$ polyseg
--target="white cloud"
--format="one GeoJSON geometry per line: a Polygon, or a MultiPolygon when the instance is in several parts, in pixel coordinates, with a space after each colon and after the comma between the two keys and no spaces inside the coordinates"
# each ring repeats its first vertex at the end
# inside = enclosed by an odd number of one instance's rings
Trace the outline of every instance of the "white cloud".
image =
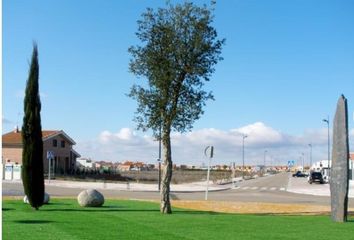
{"type": "Polygon", "coordinates": [[[243,134],[248,135],[247,140],[251,145],[256,146],[266,146],[270,144],[284,143],[286,142],[288,137],[284,134],[281,133],[281,132],[274,129],[265,125],[265,124],[261,122],[257,122],[253,124],[252,124],[236,129],[230,130],[241,136],[243,134]]]}
{"type": "Polygon", "coordinates": [[[137,135],[135,132],[128,128],[122,128],[116,133],[110,133],[112,132],[106,130],[100,133],[99,137],[98,138],[98,142],[103,145],[109,145],[113,144],[127,146],[134,146],[147,145],[150,140],[151,139],[147,138],[137,135]]]}
{"type": "MultiPolygon", "coordinates": [[[[242,159],[242,134],[247,134],[248,136],[245,140],[245,159],[247,163],[255,164],[259,164],[263,163],[264,157],[264,151],[267,150],[267,162],[277,164],[286,164],[288,160],[298,160],[304,152],[306,162],[309,158],[309,148],[308,144],[312,142],[313,150],[313,161],[325,159],[327,155],[327,129],[311,129],[307,130],[300,136],[290,135],[275,129],[261,122],[257,122],[252,124],[238,128],[232,129],[227,131],[213,128],[196,130],[185,134],[175,133],[171,134],[172,150],[172,157],[174,162],[178,164],[194,164],[199,165],[206,161],[204,157],[203,152],[206,146],[211,145],[215,146],[215,158],[212,160],[217,164],[236,162],[238,165],[242,159]]],[[[158,143],[153,137],[145,135],[141,135],[128,128],[122,128],[116,134],[106,130],[101,132],[96,140],[78,143],[77,150],[84,156],[99,160],[121,161],[128,160],[144,161],[154,163],[158,157],[158,143]]],[[[352,129],[349,134],[354,137],[354,129],[352,129]]]]}
{"type": "Polygon", "coordinates": [[[350,129],[352,130],[349,130],[349,137],[354,138],[354,129],[350,129]]]}
{"type": "Polygon", "coordinates": [[[2,117],[2,123],[3,125],[14,124],[14,122],[8,119],[3,116],[2,117]]]}

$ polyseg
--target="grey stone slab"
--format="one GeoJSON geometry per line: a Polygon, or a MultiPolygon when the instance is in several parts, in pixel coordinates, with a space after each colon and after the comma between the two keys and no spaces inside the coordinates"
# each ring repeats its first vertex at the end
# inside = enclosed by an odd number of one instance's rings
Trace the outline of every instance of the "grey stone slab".
{"type": "Polygon", "coordinates": [[[332,158],[332,162],[330,180],[331,204],[331,216],[333,221],[338,222],[343,222],[347,221],[348,204],[349,170],[349,152],[348,129],[348,117],[347,102],[346,98],[342,95],[338,100],[336,112],[333,124],[333,137],[332,158]]]}

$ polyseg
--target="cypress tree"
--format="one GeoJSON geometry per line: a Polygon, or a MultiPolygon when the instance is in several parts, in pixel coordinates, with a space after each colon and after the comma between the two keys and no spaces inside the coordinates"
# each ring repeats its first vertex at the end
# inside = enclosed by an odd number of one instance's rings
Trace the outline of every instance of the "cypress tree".
{"type": "Polygon", "coordinates": [[[28,198],[30,204],[34,209],[38,210],[39,207],[43,205],[44,193],[43,157],[43,148],[42,133],[40,112],[41,110],[41,105],[39,93],[39,81],[38,83],[39,75],[38,52],[36,43],[34,45],[30,68],[26,88],[24,102],[24,114],[22,130],[22,136],[23,148],[22,157],[23,161],[22,170],[22,176],[24,191],[28,198]]]}

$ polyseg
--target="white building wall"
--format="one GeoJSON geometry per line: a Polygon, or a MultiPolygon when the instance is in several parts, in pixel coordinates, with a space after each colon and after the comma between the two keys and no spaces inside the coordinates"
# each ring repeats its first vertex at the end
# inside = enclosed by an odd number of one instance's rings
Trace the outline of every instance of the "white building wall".
{"type": "Polygon", "coordinates": [[[77,167],[93,168],[93,163],[91,159],[79,158],[81,159],[77,159],[76,164],[77,162],[77,167]]]}
{"type": "Polygon", "coordinates": [[[313,164],[311,167],[311,170],[316,171],[320,171],[324,168],[328,169],[328,161],[331,166],[331,161],[326,160],[322,160],[314,163],[313,164]]]}

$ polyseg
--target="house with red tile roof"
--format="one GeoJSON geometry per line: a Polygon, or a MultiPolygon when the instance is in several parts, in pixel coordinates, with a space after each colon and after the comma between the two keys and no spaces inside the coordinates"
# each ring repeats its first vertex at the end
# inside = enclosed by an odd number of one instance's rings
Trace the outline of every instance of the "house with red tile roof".
{"type": "MultiPolygon", "coordinates": [[[[67,135],[64,131],[60,130],[46,130],[42,131],[43,147],[43,158],[44,172],[48,173],[49,163],[47,159],[47,152],[51,150],[54,154],[54,158],[52,161],[52,172],[61,174],[64,173],[69,173],[75,169],[76,163],[76,159],[81,155],[75,151],[72,147],[76,144],[74,140],[67,135]]],[[[23,149],[21,132],[17,128],[16,130],[2,135],[2,163],[5,164],[10,162],[20,164],[22,164],[22,151],[23,149]]]]}

